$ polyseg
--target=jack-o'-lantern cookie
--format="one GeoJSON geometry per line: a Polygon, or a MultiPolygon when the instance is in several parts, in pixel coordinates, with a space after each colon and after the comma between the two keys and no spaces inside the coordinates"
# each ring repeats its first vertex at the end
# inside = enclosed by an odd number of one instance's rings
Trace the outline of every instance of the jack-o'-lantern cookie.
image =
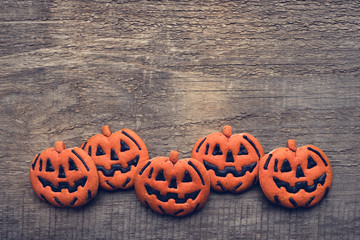
{"type": "Polygon", "coordinates": [[[63,142],[56,142],[55,148],[48,148],[34,158],[30,168],[30,180],[35,193],[42,199],[56,206],[61,207],[69,206],[72,207],[78,207],[82,206],[96,196],[99,183],[97,171],[94,163],[84,150],[77,147],[65,150],[65,146],[63,142]]]}
{"type": "Polygon", "coordinates": [[[98,170],[99,178],[101,188],[110,191],[118,189],[128,189],[133,187],[133,179],[139,164],[149,159],[147,147],[140,137],[134,132],[129,129],[123,129],[117,132],[111,133],[109,126],[106,125],[102,127],[102,134],[95,135],[81,145],[81,148],[84,149],[93,160],[98,170]]]}
{"type": "Polygon", "coordinates": [[[195,159],[178,159],[178,151],[172,151],[169,157],[157,157],[148,161],[139,171],[135,178],[135,190],[139,199],[144,205],[149,207],[157,213],[175,216],[185,216],[201,208],[205,203],[208,197],[210,189],[210,180],[205,168],[200,162],[195,159]]]}
{"type": "Polygon", "coordinates": [[[332,180],[332,171],[330,163],[326,155],[317,147],[309,145],[297,148],[295,140],[288,140],[287,144],[287,148],[278,148],[267,154],[261,159],[259,173],[260,185],[267,198],[272,202],[289,208],[306,207],[310,207],[316,204],[326,196],[331,186],[332,180]]]}
{"type": "Polygon", "coordinates": [[[192,153],[192,157],[202,162],[207,170],[210,177],[212,189],[221,192],[228,192],[239,193],[244,191],[257,183],[258,177],[258,167],[260,158],[265,154],[262,147],[256,138],[247,133],[237,134],[232,135],[231,126],[224,126],[223,131],[211,134],[204,138],[199,139],[195,144],[192,153]]]}

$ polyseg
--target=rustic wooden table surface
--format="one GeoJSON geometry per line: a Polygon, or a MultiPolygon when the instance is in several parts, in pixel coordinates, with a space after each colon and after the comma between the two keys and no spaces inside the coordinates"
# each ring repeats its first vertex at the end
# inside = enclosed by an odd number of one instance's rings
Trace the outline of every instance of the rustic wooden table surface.
{"type": "Polygon", "coordinates": [[[352,1],[116,1],[106,0],[82,1],[32,0],[24,1],[2,0],[0,10],[0,129],[1,133],[0,176],[0,239],[234,239],[360,239],[359,135],[360,131],[360,1],[352,1]],[[136,197],[134,190],[111,192],[100,191],[94,201],[79,209],[62,209],[43,202],[32,191],[29,179],[30,162],[36,154],[62,140],[70,147],[77,146],[90,136],[99,133],[103,124],[109,124],[114,131],[125,127],[135,130],[146,142],[151,157],[168,154],[170,150],[179,150],[181,158],[190,157],[193,145],[200,137],[221,130],[223,125],[231,124],[234,133],[248,132],[257,137],[266,152],[286,145],[287,138],[295,138],[299,146],[310,144],[320,147],[329,158],[333,168],[333,185],[327,198],[318,205],[310,209],[288,210],[269,203],[258,185],[245,193],[236,195],[211,192],[208,201],[202,210],[185,218],[177,218],[161,216],[142,206],[136,197]]]}

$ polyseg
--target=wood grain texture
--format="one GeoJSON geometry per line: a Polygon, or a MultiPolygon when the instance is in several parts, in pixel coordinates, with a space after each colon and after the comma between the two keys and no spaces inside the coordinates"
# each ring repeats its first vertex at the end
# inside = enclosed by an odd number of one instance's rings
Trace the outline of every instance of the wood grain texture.
{"type": "Polygon", "coordinates": [[[7,239],[291,239],[360,239],[359,171],[360,116],[360,1],[115,1],[105,0],[83,1],[32,0],[24,1],[2,0],[0,11],[0,140],[0,239],[7,239]],[[312,144],[323,149],[329,158],[334,172],[333,186],[326,200],[311,209],[288,210],[270,204],[263,195],[259,186],[240,195],[211,193],[208,202],[199,213],[180,219],[161,216],[142,206],[132,190],[112,193],[101,191],[91,203],[81,209],[59,209],[39,200],[31,189],[29,178],[30,161],[37,154],[62,139],[68,147],[81,145],[82,141],[99,132],[103,124],[109,124],[114,131],[127,127],[137,132],[146,143],[151,157],[168,154],[170,150],[179,150],[181,158],[190,157],[193,143],[201,137],[219,130],[226,124],[232,125],[234,133],[248,132],[257,137],[266,152],[286,144],[287,138],[295,138],[299,145],[312,144]]]}

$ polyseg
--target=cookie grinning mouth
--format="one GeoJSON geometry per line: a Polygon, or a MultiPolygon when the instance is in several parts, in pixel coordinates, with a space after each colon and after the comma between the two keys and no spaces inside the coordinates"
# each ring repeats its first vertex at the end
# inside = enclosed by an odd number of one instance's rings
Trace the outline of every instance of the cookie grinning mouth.
{"type": "Polygon", "coordinates": [[[207,170],[212,170],[214,171],[216,176],[222,177],[226,177],[226,175],[230,173],[231,174],[235,177],[241,177],[245,175],[247,171],[251,173],[252,173],[257,164],[257,162],[252,163],[248,165],[242,167],[241,171],[236,171],[235,167],[233,166],[227,166],[223,169],[225,170],[219,170],[219,168],[217,166],[210,163],[204,160],[203,161],[205,166],[207,170]]]}
{"type": "Polygon", "coordinates": [[[51,182],[46,180],[39,176],[38,177],[39,180],[45,189],[46,186],[50,186],[53,192],[61,192],[61,189],[68,189],[69,193],[72,193],[78,190],[79,185],[80,186],[84,187],[87,181],[87,177],[86,176],[74,182],[74,186],[70,186],[68,182],[59,182],[57,187],[52,183],[51,182]]]}
{"type": "Polygon", "coordinates": [[[163,202],[167,202],[170,199],[174,199],[176,203],[178,203],[182,204],[186,202],[189,199],[195,200],[200,192],[200,190],[195,191],[187,194],[185,194],[185,198],[179,198],[177,193],[168,193],[164,196],[160,194],[160,191],[156,190],[149,185],[145,183],[145,187],[148,194],[148,195],[152,195],[153,194],[157,196],[157,199],[163,202]]]}
{"type": "Polygon", "coordinates": [[[314,180],[314,184],[310,186],[308,186],[307,181],[296,182],[294,187],[291,187],[289,183],[280,180],[276,177],[273,177],[273,179],[278,188],[285,187],[286,191],[290,193],[296,193],[301,190],[299,189],[303,189],[307,192],[310,193],[316,190],[318,184],[324,185],[326,178],[326,173],[323,173],[320,177],[314,180]]]}
{"type": "Polygon", "coordinates": [[[130,171],[131,167],[132,166],[136,167],[138,163],[139,159],[139,155],[137,155],[134,159],[128,162],[128,167],[124,168],[123,168],[121,164],[113,164],[109,170],[104,168],[103,166],[96,166],[98,171],[102,171],[104,175],[104,176],[109,177],[113,177],[116,170],[117,171],[121,171],[121,173],[125,173],[130,171]]]}

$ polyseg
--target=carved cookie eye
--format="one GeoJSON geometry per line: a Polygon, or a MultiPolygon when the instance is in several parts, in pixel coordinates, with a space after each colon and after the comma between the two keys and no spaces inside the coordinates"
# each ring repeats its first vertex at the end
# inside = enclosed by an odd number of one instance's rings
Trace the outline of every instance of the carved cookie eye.
{"type": "Polygon", "coordinates": [[[286,158],[283,163],[280,171],[283,172],[290,172],[292,170],[289,162],[286,158]]]}
{"type": "Polygon", "coordinates": [[[49,158],[47,160],[46,167],[45,171],[48,172],[54,172],[55,171],[53,167],[49,158]]]}
{"type": "Polygon", "coordinates": [[[216,145],[213,151],[213,155],[222,155],[223,154],[220,148],[219,144],[216,144],[216,145]]]}
{"type": "Polygon", "coordinates": [[[317,164],[311,156],[308,156],[308,160],[307,169],[310,169],[316,166],[317,164]]]}
{"type": "Polygon", "coordinates": [[[72,159],[70,158],[68,159],[69,165],[69,171],[76,170],[77,172],[78,169],[76,165],[72,159]]]}
{"type": "Polygon", "coordinates": [[[96,153],[96,156],[105,155],[105,153],[101,147],[102,146],[98,145],[96,153]]]}
{"type": "Polygon", "coordinates": [[[127,151],[131,149],[130,148],[123,140],[120,141],[121,145],[121,152],[127,151]]]}
{"type": "Polygon", "coordinates": [[[161,169],[158,173],[155,179],[157,181],[165,181],[165,178],[163,174],[163,169],[161,169]]]}
{"type": "Polygon", "coordinates": [[[248,155],[248,152],[242,143],[240,146],[240,149],[238,155],[248,155]]]}
{"type": "Polygon", "coordinates": [[[184,179],[183,177],[182,182],[192,182],[192,179],[188,171],[186,170],[184,175],[184,179]]]}

